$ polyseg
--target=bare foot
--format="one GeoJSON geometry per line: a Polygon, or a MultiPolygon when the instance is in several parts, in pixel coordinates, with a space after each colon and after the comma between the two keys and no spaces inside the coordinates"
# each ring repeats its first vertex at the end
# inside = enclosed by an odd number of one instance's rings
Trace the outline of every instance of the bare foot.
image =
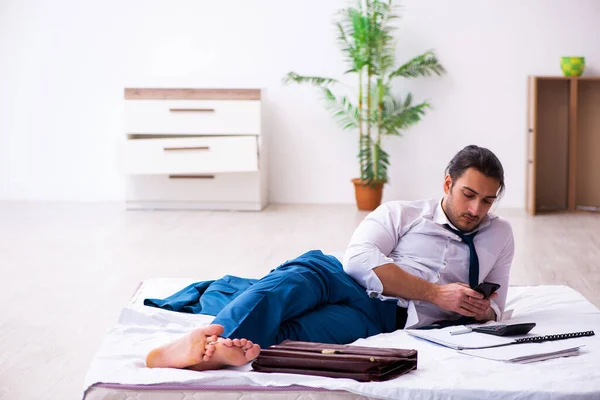
{"type": "Polygon", "coordinates": [[[196,329],[175,341],[155,349],[149,352],[146,358],[146,365],[151,368],[184,368],[210,360],[211,356],[215,350],[215,344],[210,344],[218,341],[218,335],[222,334],[224,329],[221,325],[216,324],[196,329]]]}
{"type": "Polygon", "coordinates": [[[257,358],[260,352],[260,346],[247,339],[232,339],[220,338],[214,345],[214,351],[211,351],[209,360],[205,360],[188,368],[199,371],[220,369],[226,366],[241,366],[257,358]]]}

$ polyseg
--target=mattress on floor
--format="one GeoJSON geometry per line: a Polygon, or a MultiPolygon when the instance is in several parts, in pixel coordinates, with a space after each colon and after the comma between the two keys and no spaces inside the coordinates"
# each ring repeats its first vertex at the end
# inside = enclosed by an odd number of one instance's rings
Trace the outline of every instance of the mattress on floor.
{"type": "Polygon", "coordinates": [[[347,392],[298,386],[278,387],[255,387],[246,385],[221,387],[208,385],[193,385],[183,388],[181,384],[173,384],[148,386],[98,384],[89,389],[85,398],[87,400],[191,400],[208,399],[231,400],[316,400],[320,399],[335,400],[364,400],[373,398],[347,392]]]}
{"type": "Polygon", "coordinates": [[[142,306],[145,298],[164,298],[198,279],[151,279],[142,283],[128,305],[124,307],[116,325],[107,335],[100,349],[92,361],[84,382],[84,400],[110,399],[129,400],[148,400],[152,399],[185,400],[201,398],[237,399],[356,399],[373,398],[396,399],[444,399],[448,397],[470,399],[600,399],[600,311],[577,292],[565,286],[510,287],[506,310],[513,310],[511,319],[506,323],[537,322],[534,334],[551,334],[575,331],[596,330],[597,336],[567,340],[575,345],[583,345],[579,355],[525,364],[504,363],[472,357],[413,337],[402,330],[359,340],[355,344],[363,346],[409,348],[419,350],[418,370],[391,381],[361,383],[346,379],[335,379],[287,374],[265,374],[252,371],[249,365],[216,371],[195,371],[171,369],[149,369],[144,366],[145,355],[153,348],[168,342],[197,327],[209,324],[213,317],[178,313],[142,306]]]}

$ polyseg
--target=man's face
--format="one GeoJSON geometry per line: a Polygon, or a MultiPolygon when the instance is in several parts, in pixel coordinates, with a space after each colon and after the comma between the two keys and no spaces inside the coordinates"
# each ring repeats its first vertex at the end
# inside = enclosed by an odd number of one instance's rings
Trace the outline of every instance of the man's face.
{"type": "Polygon", "coordinates": [[[488,212],[496,198],[499,187],[499,181],[494,178],[488,177],[479,171],[473,168],[468,168],[459,179],[453,182],[451,176],[447,174],[444,180],[444,189],[445,195],[442,204],[444,210],[449,220],[455,227],[464,232],[469,232],[476,228],[488,212]]]}

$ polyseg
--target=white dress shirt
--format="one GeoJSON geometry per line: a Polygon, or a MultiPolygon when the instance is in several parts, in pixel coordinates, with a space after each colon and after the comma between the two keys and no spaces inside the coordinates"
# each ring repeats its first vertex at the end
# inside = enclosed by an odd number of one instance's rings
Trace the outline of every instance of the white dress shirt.
{"type": "MultiPolygon", "coordinates": [[[[385,300],[396,299],[399,306],[408,308],[408,316],[406,328],[414,328],[428,325],[441,320],[453,320],[459,318],[459,314],[441,309],[429,302],[383,296],[383,284],[372,269],[384,264],[393,263],[405,271],[430,282],[441,285],[460,282],[469,284],[469,247],[459,236],[443,227],[445,223],[456,229],[448,220],[443,210],[439,198],[412,202],[396,201],[384,203],[366,217],[357,228],[352,237],[343,259],[344,270],[366,289],[367,295],[385,300]]],[[[501,285],[497,298],[490,302],[499,321],[506,302],[510,269],[514,254],[514,243],[511,225],[501,217],[488,213],[474,231],[479,231],[473,240],[479,260],[479,282],[493,282],[501,285]]]]}

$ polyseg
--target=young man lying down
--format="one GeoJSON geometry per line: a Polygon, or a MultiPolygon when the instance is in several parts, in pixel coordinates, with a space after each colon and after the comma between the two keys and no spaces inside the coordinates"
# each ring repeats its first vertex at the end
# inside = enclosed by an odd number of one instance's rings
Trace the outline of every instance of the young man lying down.
{"type": "Polygon", "coordinates": [[[356,229],[341,263],[335,256],[313,250],[281,265],[250,286],[218,312],[211,325],[199,328],[171,343],[152,350],[146,357],[147,367],[166,367],[208,370],[242,365],[258,357],[260,349],[287,340],[347,344],[359,339],[404,328],[417,328],[440,323],[466,323],[465,318],[478,321],[499,320],[504,309],[514,248],[512,229],[507,221],[490,213],[490,209],[505,190],[503,166],[490,150],[472,145],[458,152],[448,164],[443,182],[443,198],[408,202],[396,201],[384,203],[366,217],[356,229]],[[473,289],[483,281],[501,284],[499,291],[488,298],[473,289]]]}

